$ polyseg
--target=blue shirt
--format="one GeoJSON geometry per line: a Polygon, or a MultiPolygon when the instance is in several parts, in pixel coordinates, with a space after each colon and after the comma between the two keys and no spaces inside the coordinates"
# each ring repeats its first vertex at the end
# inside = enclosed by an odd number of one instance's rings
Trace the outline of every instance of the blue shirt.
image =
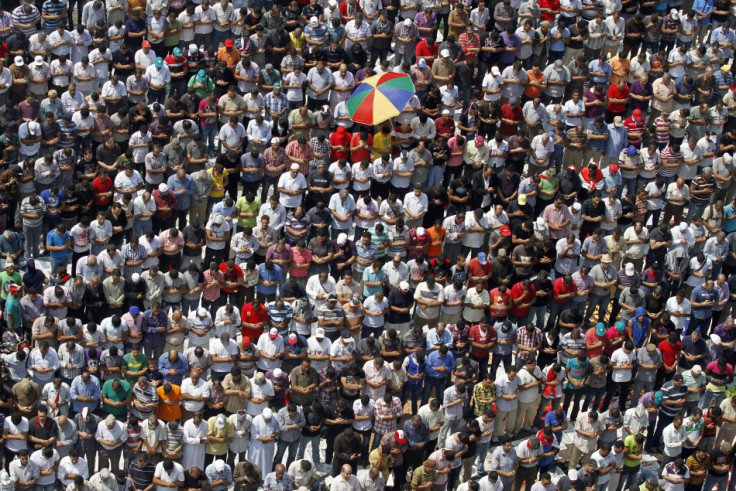
{"type": "MultiPolygon", "coordinates": [[[[566,365],[567,371],[571,379],[578,381],[582,380],[586,375],[587,369],[589,364],[588,360],[581,364],[576,357],[569,359],[566,365]]],[[[579,390],[583,389],[583,386],[573,386],[568,384],[568,388],[574,390],[579,390]]]]}
{"type": "Polygon", "coordinates": [[[69,396],[71,401],[71,407],[74,412],[79,413],[85,408],[88,408],[90,412],[94,412],[98,406],[101,397],[100,384],[99,380],[95,377],[90,377],[89,381],[85,384],[82,379],[82,375],[77,375],[72,381],[70,388],[70,392],[69,396]],[[93,402],[84,402],[76,399],[78,396],[85,397],[91,397],[93,402]]]}
{"type": "Polygon", "coordinates": [[[259,276],[259,281],[257,288],[258,293],[265,295],[271,295],[276,293],[277,287],[283,280],[282,270],[279,265],[273,263],[273,269],[269,271],[263,263],[258,266],[259,276]],[[269,286],[262,284],[261,281],[278,282],[276,284],[269,286]]]}
{"type": "Polygon", "coordinates": [[[448,376],[452,371],[455,362],[454,355],[449,350],[443,359],[438,350],[434,350],[427,356],[425,364],[427,375],[432,378],[442,378],[448,376]],[[434,369],[441,366],[445,366],[447,370],[443,372],[437,371],[434,369]]]}
{"type": "Polygon", "coordinates": [[[606,60],[601,66],[600,59],[596,59],[590,62],[589,67],[590,72],[597,72],[602,71],[605,75],[605,77],[597,76],[592,76],[591,80],[596,83],[607,83],[610,78],[612,74],[612,70],[610,65],[606,60]]]}
{"type": "Polygon", "coordinates": [[[449,330],[445,329],[441,335],[438,334],[436,329],[432,329],[427,333],[426,342],[426,349],[431,350],[434,346],[439,345],[445,345],[451,348],[453,343],[453,337],[449,330]]]}
{"type": "MultiPolygon", "coordinates": [[[[550,51],[565,51],[566,46],[563,39],[570,37],[570,32],[566,27],[562,32],[562,37],[555,41],[550,43],[549,47],[550,51]]],[[[559,31],[558,27],[556,25],[550,29],[549,37],[551,39],[557,35],[559,31]]]]}
{"type": "Polygon", "coordinates": [[[189,210],[191,203],[191,196],[197,192],[193,180],[187,175],[185,175],[184,179],[180,180],[176,174],[173,174],[167,181],[167,185],[177,198],[176,210],[189,210]]]}
{"type": "MultiPolygon", "coordinates": [[[[591,121],[588,126],[587,131],[589,131],[596,135],[604,135],[609,134],[609,129],[605,124],[600,127],[596,125],[595,121],[591,121]]],[[[588,142],[590,149],[594,151],[601,152],[606,151],[607,143],[608,140],[592,140],[591,138],[588,142]]],[[[610,134],[609,137],[610,140],[610,134]]]]}
{"type": "MultiPolygon", "coordinates": [[[[555,411],[550,411],[545,415],[544,426],[551,426],[552,428],[556,427],[561,426],[567,417],[566,413],[563,411],[563,418],[558,420],[555,416],[555,411]]],[[[554,434],[558,442],[561,442],[562,437],[564,432],[559,432],[554,434]]],[[[550,450],[545,450],[546,453],[550,450]]]]}
{"type": "MultiPolygon", "coordinates": [[[[704,15],[713,11],[713,0],[695,0],[692,7],[692,10],[697,11],[704,15]]],[[[706,25],[712,21],[710,16],[698,21],[698,25],[706,25]]],[[[696,15],[700,15],[697,12],[696,15]]]]}
{"type": "MultiPolygon", "coordinates": [[[[55,229],[50,231],[47,235],[46,241],[47,245],[58,247],[65,245],[69,241],[71,240],[69,233],[64,231],[64,235],[59,235],[55,229]]],[[[58,251],[51,251],[50,256],[55,259],[65,259],[69,257],[69,249],[58,251]]]]}
{"type": "MultiPolygon", "coordinates": [[[[216,471],[214,462],[206,467],[205,474],[207,478],[208,482],[208,489],[215,491],[224,491],[228,489],[228,486],[224,485],[213,486],[210,484],[214,481],[224,480],[228,482],[233,482],[232,473],[230,468],[227,464],[222,472],[218,472],[216,471]]],[[[285,472],[284,477],[285,478],[290,477],[285,472]]]]}
{"type": "Polygon", "coordinates": [[[188,363],[185,357],[180,354],[175,362],[172,363],[169,359],[169,355],[167,351],[161,355],[158,361],[158,370],[163,376],[164,384],[166,382],[180,386],[183,379],[183,375],[188,371],[188,363]],[[170,375],[168,371],[173,369],[177,371],[176,375],[170,375]]]}
{"type": "Polygon", "coordinates": [[[609,190],[615,187],[622,187],[622,179],[621,172],[617,172],[614,174],[611,173],[610,166],[602,170],[604,183],[604,187],[603,191],[605,195],[610,195],[609,190]]]}
{"type": "Polygon", "coordinates": [[[724,207],[724,221],[722,226],[722,230],[727,233],[731,232],[736,231],[736,218],[727,218],[731,216],[736,215],[736,210],[732,202],[724,207]]]}
{"type": "Polygon", "coordinates": [[[410,448],[415,448],[420,443],[429,443],[430,435],[428,424],[423,420],[419,429],[415,428],[411,419],[405,421],[403,428],[407,442],[410,448]]]}
{"type": "Polygon", "coordinates": [[[628,146],[628,138],[626,130],[623,126],[620,128],[616,128],[614,123],[608,124],[608,131],[609,137],[606,142],[605,151],[605,156],[612,158],[618,158],[622,150],[628,146]]]}
{"type": "MultiPolygon", "coordinates": [[[[717,302],[719,298],[719,292],[715,287],[709,292],[703,285],[699,285],[693,292],[691,296],[691,302],[704,302],[709,300],[713,302],[717,302]]],[[[698,307],[692,306],[692,317],[699,319],[706,319],[712,316],[713,311],[712,306],[698,307]]]]}
{"type": "MultiPolygon", "coordinates": [[[[373,271],[373,266],[372,266],[363,270],[363,274],[362,278],[363,282],[377,282],[382,281],[387,278],[386,274],[381,268],[377,273],[373,271]]],[[[382,285],[376,286],[370,286],[364,285],[363,292],[364,299],[382,290],[382,285]]]]}

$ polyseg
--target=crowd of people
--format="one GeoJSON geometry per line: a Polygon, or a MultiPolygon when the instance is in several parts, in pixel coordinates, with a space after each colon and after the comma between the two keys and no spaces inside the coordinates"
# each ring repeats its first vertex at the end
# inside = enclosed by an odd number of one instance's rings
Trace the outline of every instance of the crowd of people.
{"type": "Polygon", "coordinates": [[[2,369],[0,491],[135,491],[198,490],[279,491],[569,491],[733,491],[736,423],[734,308],[736,304],[736,110],[734,9],[729,0],[294,0],[147,0],[24,0],[0,7],[0,286],[2,369]],[[387,71],[410,76],[417,92],[396,117],[368,125],[352,120],[347,101],[364,79],[387,71]]]}

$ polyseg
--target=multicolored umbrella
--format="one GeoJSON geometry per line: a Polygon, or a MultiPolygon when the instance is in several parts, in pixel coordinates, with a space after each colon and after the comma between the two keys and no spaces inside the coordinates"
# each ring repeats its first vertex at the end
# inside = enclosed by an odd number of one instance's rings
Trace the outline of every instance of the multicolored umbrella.
{"type": "Polygon", "coordinates": [[[370,125],[375,125],[400,114],[415,92],[415,88],[409,75],[392,72],[387,72],[367,78],[356,88],[353,94],[347,102],[347,109],[352,120],[359,123],[370,125]]]}

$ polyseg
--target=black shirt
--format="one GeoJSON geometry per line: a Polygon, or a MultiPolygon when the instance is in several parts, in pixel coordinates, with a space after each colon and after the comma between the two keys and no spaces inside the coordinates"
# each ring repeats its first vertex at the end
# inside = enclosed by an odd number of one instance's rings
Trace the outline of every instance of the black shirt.
{"type": "Polygon", "coordinates": [[[206,235],[204,228],[200,226],[195,231],[189,224],[182,232],[185,243],[183,250],[183,256],[196,256],[201,254],[201,247],[195,248],[188,247],[186,244],[188,242],[196,244],[201,243],[205,243],[206,235]]]}
{"type": "Polygon", "coordinates": [[[185,479],[184,480],[184,488],[186,489],[191,488],[200,489],[203,483],[207,482],[207,479],[203,472],[200,472],[200,475],[196,478],[192,476],[188,469],[184,474],[185,479]]]}
{"type": "Polygon", "coordinates": [[[541,296],[537,295],[535,303],[535,306],[541,306],[548,305],[550,297],[552,293],[553,282],[547,278],[547,281],[543,283],[537,278],[531,282],[537,292],[543,291],[547,293],[547,296],[541,296]]]}
{"type": "MultiPolygon", "coordinates": [[[[388,300],[389,306],[393,306],[399,308],[405,308],[410,306],[413,300],[410,292],[404,294],[397,288],[393,288],[388,295],[388,300]]],[[[390,309],[387,318],[388,322],[394,324],[399,324],[409,322],[411,318],[410,313],[402,313],[396,312],[390,309]]]]}
{"type": "Polygon", "coordinates": [[[112,59],[112,64],[129,65],[133,65],[133,68],[115,68],[115,72],[123,83],[125,83],[128,77],[134,73],[135,71],[134,53],[129,49],[124,53],[119,50],[113,52],[112,59]]]}

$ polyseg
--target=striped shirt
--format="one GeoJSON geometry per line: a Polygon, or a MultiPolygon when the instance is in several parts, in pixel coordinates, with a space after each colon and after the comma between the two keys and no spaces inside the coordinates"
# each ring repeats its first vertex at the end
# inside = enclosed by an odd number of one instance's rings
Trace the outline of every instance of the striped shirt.
{"type": "MultiPolygon", "coordinates": [[[[42,6],[42,10],[44,14],[54,16],[59,15],[63,12],[68,8],[66,2],[60,0],[56,5],[50,0],[46,0],[42,6]]],[[[56,29],[63,19],[58,18],[56,19],[44,19],[43,22],[44,27],[47,32],[56,29]]]]}
{"type": "Polygon", "coordinates": [[[715,188],[715,180],[713,179],[706,181],[701,173],[693,179],[690,186],[691,194],[690,201],[694,204],[706,204],[710,202],[711,195],[715,188]],[[700,191],[707,188],[711,193],[703,194],[693,194],[692,191],[700,191]]]}
{"type": "MultiPolygon", "coordinates": [[[[376,258],[378,254],[378,249],[376,245],[372,242],[366,247],[362,240],[356,244],[356,252],[359,258],[365,261],[369,261],[372,263],[376,258]]],[[[358,262],[355,262],[354,266],[357,273],[362,274],[365,268],[366,267],[358,262]]]]}
{"type": "Polygon", "coordinates": [[[140,425],[133,427],[126,425],[126,440],[124,443],[124,450],[131,452],[137,447],[141,439],[141,432],[142,430],[140,425]]]}
{"type": "Polygon", "coordinates": [[[376,245],[376,252],[373,259],[381,259],[387,257],[387,251],[388,247],[381,248],[378,246],[388,246],[389,240],[389,236],[384,227],[384,232],[380,234],[377,232],[375,227],[372,227],[369,231],[371,235],[371,243],[376,245]]]}
{"type": "Polygon", "coordinates": [[[669,119],[665,121],[662,117],[659,117],[654,120],[654,124],[656,128],[656,139],[657,143],[662,144],[666,144],[669,142],[670,132],[670,127],[672,123],[669,119]]]}
{"type": "MultiPolygon", "coordinates": [[[[177,423],[177,427],[173,430],[170,428],[169,424],[166,424],[165,431],[165,435],[163,443],[163,446],[170,452],[174,451],[181,443],[183,439],[183,427],[177,423]]],[[[176,458],[181,458],[183,451],[183,446],[176,455],[176,458]]]]}
{"type": "Polygon", "coordinates": [[[39,11],[34,5],[23,3],[23,4],[15,8],[12,13],[13,29],[16,33],[23,32],[28,37],[29,37],[38,31],[36,22],[41,18],[39,11]],[[18,24],[31,24],[30,28],[25,29],[17,28],[18,24]],[[26,14],[24,11],[24,6],[30,5],[30,13],[26,14]]]}
{"type": "Polygon", "coordinates": [[[271,114],[268,112],[278,113],[284,109],[288,108],[288,102],[285,94],[282,91],[277,97],[274,92],[271,92],[265,96],[264,100],[266,111],[266,115],[265,119],[268,121],[272,120],[271,114]]]}
{"type": "MultiPolygon", "coordinates": [[[[159,398],[155,385],[149,383],[146,388],[142,388],[139,383],[136,383],[133,388],[133,395],[138,402],[142,404],[158,404],[159,398]]],[[[141,420],[145,420],[153,414],[155,410],[149,410],[143,411],[133,404],[130,412],[141,420]]]]}
{"type": "Polygon", "coordinates": [[[146,462],[145,466],[141,468],[136,458],[131,463],[128,470],[136,489],[145,489],[152,484],[156,466],[150,462],[146,462]]]}
{"type": "Polygon", "coordinates": [[[279,329],[279,334],[282,335],[287,333],[290,321],[293,316],[293,307],[285,301],[281,309],[276,309],[276,301],[267,304],[266,306],[269,318],[273,324],[281,324],[286,321],[285,327],[279,329]]]}
{"type": "MultiPolygon", "coordinates": [[[[683,160],[683,156],[682,152],[674,152],[670,146],[668,146],[661,152],[660,156],[663,164],[667,163],[669,164],[679,162],[680,164],[683,160]]],[[[671,177],[676,175],[679,167],[667,168],[663,165],[658,169],[658,174],[663,177],[671,177]]]]}
{"type": "Polygon", "coordinates": [[[77,130],[78,129],[77,124],[70,120],[67,125],[63,120],[60,123],[60,128],[61,138],[57,144],[58,147],[63,148],[70,148],[75,146],[75,141],[77,130]]]}

